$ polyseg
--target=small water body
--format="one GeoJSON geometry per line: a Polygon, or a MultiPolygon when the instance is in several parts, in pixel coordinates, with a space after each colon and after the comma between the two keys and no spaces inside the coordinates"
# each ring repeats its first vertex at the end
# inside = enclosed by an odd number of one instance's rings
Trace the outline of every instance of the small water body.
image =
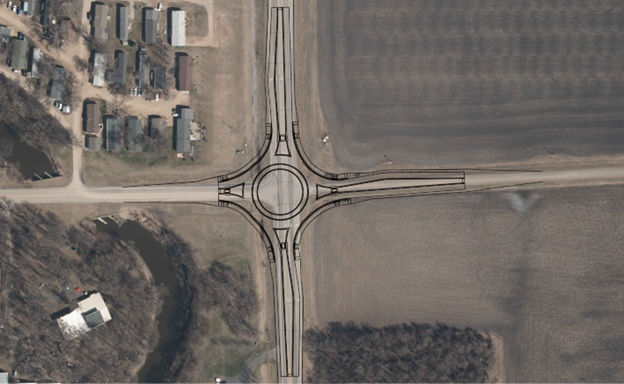
{"type": "Polygon", "coordinates": [[[5,121],[0,120],[0,141],[9,140],[13,145],[12,154],[6,160],[11,163],[18,165],[18,169],[24,176],[33,180],[39,180],[38,174],[42,178],[47,178],[46,173],[53,177],[58,175],[49,157],[44,152],[37,148],[30,145],[16,134],[5,121]]]}
{"type": "Polygon", "coordinates": [[[182,287],[174,271],[171,257],[166,250],[154,237],[150,232],[136,221],[126,221],[120,227],[115,221],[106,218],[106,224],[98,220],[94,221],[99,230],[117,237],[125,242],[133,242],[150,271],[156,284],[165,286],[169,293],[164,299],[162,310],[156,319],[158,323],[159,341],[155,349],[148,355],[145,363],[138,373],[139,382],[146,383],[156,383],[163,382],[163,377],[166,370],[170,365],[174,356],[171,352],[181,339],[184,309],[182,305],[183,296],[182,287]]]}

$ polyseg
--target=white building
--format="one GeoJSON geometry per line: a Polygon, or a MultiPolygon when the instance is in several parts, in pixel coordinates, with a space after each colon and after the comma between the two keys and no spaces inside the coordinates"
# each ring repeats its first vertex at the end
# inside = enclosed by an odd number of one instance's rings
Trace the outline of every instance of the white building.
{"type": "Polygon", "coordinates": [[[38,74],[39,62],[44,56],[44,55],[38,47],[34,47],[32,51],[32,56],[30,62],[30,67],[31,77],[38,77],[38,74]]]}
{"type": "Polygon", "coordinates": [[[170,32],[171,44],[174,47],[185,47],[185,11],[179,10],[174,10],[171,14],[171,23],[172,23],[170,32]]]}
{"type": "Polygon", "coordinates": [[[78,303],[78,307],[68,314],[57,319],[57,321],[65,339],[68,340],[75,338],[106,322],[111,320],[110,313],[100,293],[93,293],[78,303]]]}
{"type": "Polygon", "coordinates": [[[106,55],[102,53],[95,53],[93,63],[93,77],[92,84],[96,86],[103,87],[105,82],[106,62],[106,55]]]}

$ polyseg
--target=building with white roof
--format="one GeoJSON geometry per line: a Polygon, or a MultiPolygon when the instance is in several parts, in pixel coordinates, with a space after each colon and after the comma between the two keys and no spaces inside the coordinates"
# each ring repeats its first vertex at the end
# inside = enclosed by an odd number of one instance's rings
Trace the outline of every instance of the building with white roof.
{"type": "Polygon", "coordinates": [[[174,47],[180,47],[180,48],[185,46],[185,11],[179,10],[175,10],[171,12],[171,24],[170,33],[171,45],[174,47]]]}
{"type": "Polygon", "coordinates": [[[100,293],[92,293],[86,298],[78,302],[78,307],[65,316],[60,317],[57,321],[65,339],[68,340],[73,339],[111,320],[111,315],[100,293]]]}
{"type": "Polygon", "coordinates": [[[93,61],[93,75],[92,84],[96,86],[103,87],[105,82],[106,63],[107,61],[106,55],[98,52],[99,53],[95,53],[93,61]]]}

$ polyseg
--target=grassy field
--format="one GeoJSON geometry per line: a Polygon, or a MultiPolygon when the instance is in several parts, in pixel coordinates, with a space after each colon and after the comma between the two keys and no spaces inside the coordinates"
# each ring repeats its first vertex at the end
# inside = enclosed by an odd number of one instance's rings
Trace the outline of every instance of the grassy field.
{"type": "Polygon", "coordinates": [[[624,263],[621,256],[624,201],[622,197],[623,187],[591,187],[497,193],[447,195],[371,202],[333,210],[316,219],[305,243],[302,264],[305,299],[306,327],[333,321],[362,321],[377,325],[393,324],[408,321],[433,323],[437,321],[460,327],[469,326],[494,332],[502,337],[507,382],[556,382],[617,381],[624,373],[624,365],[621,293],[624,288],[624,263]]]}

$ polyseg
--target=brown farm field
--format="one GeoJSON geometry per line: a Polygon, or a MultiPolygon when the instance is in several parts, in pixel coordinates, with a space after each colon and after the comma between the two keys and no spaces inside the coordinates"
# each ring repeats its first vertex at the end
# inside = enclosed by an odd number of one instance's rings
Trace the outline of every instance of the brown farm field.
{"type": "MultiPolygon", "coordinates": [[[[582,157],[624,153],[623,121],[624,79],[621,70],[624,60],[621,48],[624,38],[624,2],[615,0],[563,1],[521,0],[477,0],[457,1],[435,0],[318,0],[316,14],[318,87],[323,116],[337,159],[351,169],[365,169],[387,161],[387,157],[395,161],[422,166],[452,166],[464,164],[486,164],[525,161],[555,153],[582,157]]],[[[307,92],[302,86],[298,93],[307,92]]]]}
{"type": "Polygon", "coordinates": [[[623,239],[619,232],[624,228],[622,213],[624,209],[623,186],[550,189],[421,197],[370,202],[332,210],[315,220],[309,232],[302,258],[306,328],[334,321],[353,321],[381,325],[409,322],[441,322],[459,327],[468,326],[495,332],[502,337],[506,382],[554,382],[619,381],[624,374],[624,360],[621,294],[624,287],[623,239]]]}

